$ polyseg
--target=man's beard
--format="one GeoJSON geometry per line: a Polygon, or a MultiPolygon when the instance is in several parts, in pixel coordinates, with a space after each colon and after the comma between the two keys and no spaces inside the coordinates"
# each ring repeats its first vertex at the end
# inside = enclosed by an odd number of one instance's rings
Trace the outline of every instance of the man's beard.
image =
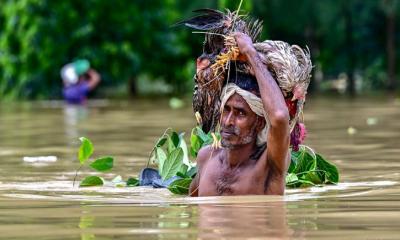
{"type": "Polygon", "coordinates": [[[221,146],[225,148],[232,149],[239,147],[243,145],[249,144],[249,143],[253,142],[257,135],[256,128],[256,124],[254,124],[249,133],[246,135],[242,137],[240,137],[241,133],[241,129],[235,126],[225,127],[223,127],[221,131],[227,132],[234,135],[235,136],[240,138],[238,143],[231,143],[230,141],[226,140],[223,137],[221,140],[221,146]]]}

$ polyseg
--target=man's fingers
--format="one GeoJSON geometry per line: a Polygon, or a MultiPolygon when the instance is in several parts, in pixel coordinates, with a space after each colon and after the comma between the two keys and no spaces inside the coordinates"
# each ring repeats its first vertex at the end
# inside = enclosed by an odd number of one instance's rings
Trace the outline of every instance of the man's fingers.
{"type": "Polygon", "coordinates": [[[235,39],[240,39],[244,37],[246,35],[240,32],[235,32],[234,31],[233,36],[235,39]]]}

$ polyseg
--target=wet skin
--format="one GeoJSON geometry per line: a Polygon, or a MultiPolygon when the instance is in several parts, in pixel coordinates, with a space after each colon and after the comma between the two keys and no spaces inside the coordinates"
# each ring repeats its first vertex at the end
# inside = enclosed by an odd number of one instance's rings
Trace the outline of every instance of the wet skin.
{"type": "Polygon", "coordinates": [[[247,35],[237,33],[235,36],[240,52],[252,67],[258,83],[264,108],[269,117],[270,125],[267,140],[268,147],[255,158],[252,157],[257,149],[256,140],[257,135],[263,128],[266,120],[252,112],[246,101],[238,93],[230,97],[223,109],[221,126],[222,148],[214,149],[208,146],[200,150],[197,158],[198,172],[190,187],[190,196],[242,195],[259,194],[284,195],[285,186],[285,175],[290,158],[289,151],[289,118],[288,111],[281,92],[275,81],[259,59],[250,39],[247,35]]]}

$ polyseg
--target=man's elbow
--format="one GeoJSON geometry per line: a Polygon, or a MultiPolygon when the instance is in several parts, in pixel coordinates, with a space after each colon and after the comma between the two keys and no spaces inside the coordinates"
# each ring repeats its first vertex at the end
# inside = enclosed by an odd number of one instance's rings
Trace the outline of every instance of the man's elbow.
{"type": "Polygon", "coordinates": [[[274,127],[282,127],[289,126],[289,122],[290,116],[289,118],[289,113],[286,108],[283,110],[278,110],[273,113],[269,116],[271,124],[274,127]]]}

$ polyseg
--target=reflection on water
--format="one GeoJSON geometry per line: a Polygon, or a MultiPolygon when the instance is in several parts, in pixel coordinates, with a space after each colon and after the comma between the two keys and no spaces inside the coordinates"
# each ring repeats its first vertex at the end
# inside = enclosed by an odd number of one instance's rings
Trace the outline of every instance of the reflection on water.
{"type": "MultiPolygon", "coordinates": [[[[170,110],[167,101],[100,102],[84,107],[66,106],[56,102],[26,103],[0,105],[0,226],[1,238],[10,239],[243,239],[398,239],[400,234],[400,166],[399,155],[400,123],[397,119],[400,114],[400,103],[384,99],[373,99],[347,100],[321,98],[309,100],[305,117],[309,132],[307,143],[338,165],[341,171],[341,184],[303,189],[288,189],[284,197],[260,196],[190,198],[179,196],[173,196],[165,189],[133,188],[117,188],[109,184],[103,187],[81,189],[72,185],[74,170],[79,166],[76,156],[80,136],[89,137],[94,143],[96,156],[111,155],[115,157],[115,166],[112,172],[101,175],[108,181],[120,174],[124,179],[137,174],[147,161],[147,156],[155,141],[165,128],[172,127],[180,131],[188,131],[195,123],[190,109],[170,110]],[[23,161],[25,157],[52,156],[57,160],[38,164],[34,161],[23,161]],[[351,134],[348,133],[349,126],[357,130],[351,134]]],[[[80,174],[81,178],[92,173],[87,167],[80,174]]]]}
{"type": "Polygon", "coordinates": [[[236,237],[247,238],[267,237],[271,239],[287,239],[294,233],[289,228],[286,218],[286,207],[284,202],[280,201],[260,204],[261,203],[249,204],[236,204],[214,205],[211,204],[199,205],[198,209],[199,213],[198,219],[199,239],[206,239],[215,238],[220,239],[231,239],[236,237]]]}
{"type": "Polygon", "coordinates": [[[65,134],[68,138],[69,139],[76,139],[83,135],[79,131],[79,123],[87,119],[88,115],[88,107],[84,105],[66,105],[63,107],[65,126],[65,134]]]}

